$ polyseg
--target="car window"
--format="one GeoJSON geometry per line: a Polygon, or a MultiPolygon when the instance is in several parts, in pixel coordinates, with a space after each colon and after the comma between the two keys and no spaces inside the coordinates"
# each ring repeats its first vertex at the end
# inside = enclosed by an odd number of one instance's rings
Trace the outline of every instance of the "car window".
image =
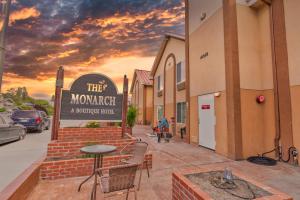
{"type": "Polygon", "coordinates": [[[15,113],[14,111],[13,118],[35,118],[39,116],[37,111],[16,111],[15,113]]]}

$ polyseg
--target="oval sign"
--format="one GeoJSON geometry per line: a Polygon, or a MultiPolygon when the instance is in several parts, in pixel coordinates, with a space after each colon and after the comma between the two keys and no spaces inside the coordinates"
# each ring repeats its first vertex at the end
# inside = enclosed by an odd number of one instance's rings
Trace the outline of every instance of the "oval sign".
{"type": "Polygon", "coordinates": [[[80,77],[76,80],[74,82],[69,90],[63,90],[62,93],[61,106],[61,110],[60,119],[65,120],[85,120],[108,121],[122,121],[122,109],[123,95],[118,93],[117,88],[115,84],[111,79],[104,75],[100,74],[88,74],[80,77]]]}

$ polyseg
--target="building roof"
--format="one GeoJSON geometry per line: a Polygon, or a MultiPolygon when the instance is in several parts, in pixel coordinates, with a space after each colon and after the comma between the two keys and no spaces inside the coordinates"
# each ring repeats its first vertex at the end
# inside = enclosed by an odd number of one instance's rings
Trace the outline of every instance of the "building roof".
{"type": "Polygon", "coordinates": [[[161,60],[167,45],[171,38],[183,41],[184,43],[185,41],[185,37],[181,35],[171,34],[172,33],[167,33],[165,36],[165,37],[162,43],[159,51],[155,59],[154,63],[152,67],[151,74],[149,75],[154,76],[161,60]]]}
{"type": "Polygon", "coordinates": [[[135,69],[133,79],[131,85],[130,93],[134,92],[133,91],[135,81],[138,80],[141,85],[151,86],[153,85],[153,81],[151,77],[151,72],[146,70],[143,70],[135,69]]]}

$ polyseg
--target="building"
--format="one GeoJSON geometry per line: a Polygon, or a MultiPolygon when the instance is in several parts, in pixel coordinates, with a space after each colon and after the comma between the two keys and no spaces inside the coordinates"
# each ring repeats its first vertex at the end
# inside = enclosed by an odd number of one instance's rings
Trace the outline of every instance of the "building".
{"type": "MultiPolygon", "coordinates": [[[[263,153],[276,148],[278,154],[281,146],[284,160],[288,157],[288,149],[293,146],[300,150],[300,55],[300,26],[298,20],[300,16],[300,1],[296,0],[209,0],[186,0],[186,75],[187,119],[186,123],[189,142],[206,147],[233,159],[244,159],[249,156],[263,153]]],[[[174,91],[170,88],[170,94],[174,91]]]]}
{"type": "Polygon", "coordinates": [[[173,125],[175,121],[177,126],[172,126],[172,132],[177,135],[181,128],[185,127],[186,112],[186,108],[185,73],[185,38],[182,36],[171,34],[167,34],[164,39],[162,43],[159,51],[154,63],[151,71],[151,75],[154,79],[153,90],[153,113],[154,125],[157,125],[158,122],[164,115],[173,125]]]}
{"type": "Polygon", "coordinates": [[[153,91],[152,86],[153,88],[153,82],[149,71],[141,70],[135,70],[131,86],[130,92],[132,96],[131,97],[131,105],[135,106],[138,110],[137,123],[140,124],[148,125],[152,123],[153,110],[152,105],[153,107],[153,91]]]}

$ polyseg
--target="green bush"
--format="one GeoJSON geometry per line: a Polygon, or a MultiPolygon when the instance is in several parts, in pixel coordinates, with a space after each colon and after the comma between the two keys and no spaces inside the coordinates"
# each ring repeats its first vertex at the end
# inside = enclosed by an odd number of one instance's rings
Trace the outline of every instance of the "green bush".
{"type": "Polygon", "coordinates": [[[17,107],[21,110],[32,110],[34,109],[30,106],[25,105],[21,105],[17,107]]]}
{"type": "Polygon", "coordinates": [[[0,107],[0,112],[6,112],[6,108],[2,107],[0,107]]]}
{"type": "Polygon", "coordinates": [[[131,129],[135,124],[137,116],[137,108],[133,106],[129,106],[127,114],[127,124],[131,129]]]}
{"type": "Polygon", "coordinates": [[[99,122],[88,122],[85,127],[88,128],[100,128],[101,127],[99,122]]]}

